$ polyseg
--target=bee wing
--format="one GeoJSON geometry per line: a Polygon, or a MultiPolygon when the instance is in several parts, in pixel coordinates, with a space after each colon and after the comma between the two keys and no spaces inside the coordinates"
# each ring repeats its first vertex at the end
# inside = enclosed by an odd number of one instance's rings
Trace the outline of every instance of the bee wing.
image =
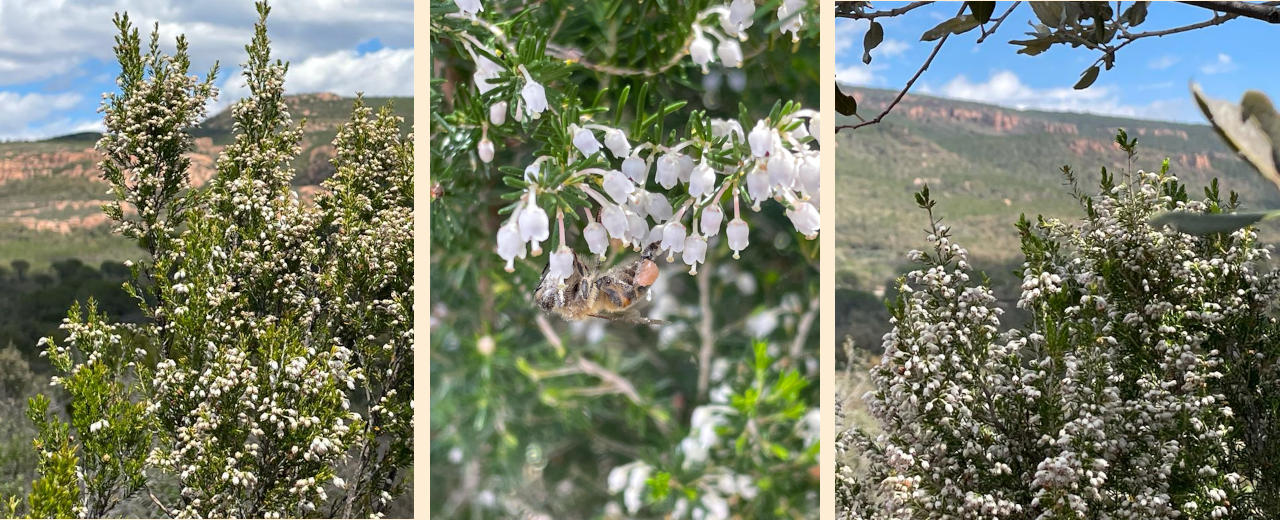
{"type": "Polygon", "coordinates": [[[638,312],[633,309],[629,309],[619,313],[606,313],[592,314],[591,316],[612,321],[616,321],[630,323],[639,325],[658,326],[665,325],[667,321],[648,318],[641,316],[638,312]]]}

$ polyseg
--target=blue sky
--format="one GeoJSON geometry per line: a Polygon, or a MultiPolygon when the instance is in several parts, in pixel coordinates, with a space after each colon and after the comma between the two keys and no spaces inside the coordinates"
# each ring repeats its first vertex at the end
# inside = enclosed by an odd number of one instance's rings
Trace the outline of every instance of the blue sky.
{"type": "MultiPolygon", "coordinates": [[[[1245,89],[1260,89],[1280,103],[1280,69],[1275,46],[1258,43],[1280,39],[1280,27],[1241,17],[1220,25],[1157,38],[1141,39],[1118,51],[1115,68],[1103,71],[1091,88],[1076,92],[1071,87],[1100,54],[1087,49],[1058,45],[1035,57],[1015,53],[1021,47],[1008,44],[1010,40],[1025,39],[1035,14],[1024,2],[983,44],[975,44],[979,30],[949,38],[929,69],[920,78],[911,92],[990,103],[1019,108],[1080,112],[1195,123],[1205,123],[1189,94],[1188,81],[1198,82],[1209,96],[1238,102],[1245,89]]],[[[869,23],[836,18],[837,78],[847,84],[899,90],[926,59],[936,42],[920,42],[921,33],[957,13],[960,3],[942,2],[922,7],[896,18],[881,18],[886,40],[872,53],[873,61],[868,67],[861,62],[863,36],[869,23]]],[[[1211,19],[1212,11],[1173,2],[1154,2],[1140,32],[1170,28],[1211,19]]],[[[903,2],[873,2],[877,11],[902,6],[903,2]]],[[[994,16],[1000,16],[1011,2],[997,2],[994,16]]]]}
{"type": "MultiPolygon", "coordinates": [[[[216,59],[222,67],[216,83],[223,93],[211,107],[211,114],[246,94],[239,71],[257,16],[251,0],[210,1],[115,0],[0,0],[0,140],[38,139],[75,132],[102,129],[98,110],[103,92],[114,91],[118,70],[112,49],[115,30],[111,20],[114,12],[126,11],[144,33],[144,45],[153,23],[159,22],[162,47],[171,52],[175,35],[186,33],[192,55],[193,71],[203,77],[216,59]]],[[[285,89],[292,93],[329,92],[349,96],[360,90],[369,95],[412,96],[413,78],[413,0],[274,0],[267,25],[274,55],[291,62],[285,89]]]]}

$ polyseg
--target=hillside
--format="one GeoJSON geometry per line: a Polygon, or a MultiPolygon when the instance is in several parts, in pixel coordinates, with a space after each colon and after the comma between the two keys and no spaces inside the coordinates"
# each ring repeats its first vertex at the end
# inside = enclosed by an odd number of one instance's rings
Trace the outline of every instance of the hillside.
{"type": "MultiPolygon", "coordinates": [[[[106,218],[99,208],[106,198],[107,186],[100,178],[96,165],[100,157],[93,147],[100,135],[95,133],[81,133],[35,142],[0,142],[0,267],[19,259],[31,262],[37,271],[57,260],[75,257],[92,266],[106,260],[121,260],[137,255],[132,243],[108,233],[106,218]]],[[[329,160],[333,155],[331,144],[339,125],[349,119],[353,99],[329,94],[308,94],[288,97],[288,102],[295,121],[305,118],[306,124],[302,152],[294,164],[297,174],[294,184],[302,194],[313,192],[319,183],[334,172],[329,160]]],[[[211,116],[195,131],[196,149],[191,157],[193,185],[202,185],[212,177],[219,152],[232,140],[232,118],[229,108],[211,116]]],[[[366,97],[367,104],[376,108],[391,100],[396,113],[411,124],[413,104],[412,98],[384,98],[366,97]]]]}
{"type": "MultiPolygon", "coordinates": [[[[1213,178],[1219,178],[1222,189],[1239,191],[1245,207],[1280,207],[1280,194],[1224,146],[1209,126],[1090,115],[1016,110],[1002,107],[909,94],[881,124],[837,133],[836,212],[837,338],[851,333],[860,347],[878,350],[889,319],[882,301],[891,296],[895,277],[909,268],[906,252],[924,246],[925,213],[915,207],[912,194],[926,182],[939,205],[935,211],[954,229],[955,242],[969,249],[974,265],[991,277],[1005,307],[1015,300],[1019,279],[1011,274],[1023,261],[1013,226],[1021,213],[1074,219],[1083,214],[1064,184],[1061,166],[1071,165],[1084,191],[1096,190],[1100,166],[1118,174],[1127,168],[1125,156],[1112,141],[1119,127],[1138,139],[1139,156],[1133,169],[1157,169],[1164,158],[1170,158],[1171,172],[1197,192],[1213,178]]],[[[857,95],[861,114],[876,114],[897,92],[846,87],[845,91],[857,95]]],[[[846,124],[851,118],[840,118],[836,124],[846,124]]]]}

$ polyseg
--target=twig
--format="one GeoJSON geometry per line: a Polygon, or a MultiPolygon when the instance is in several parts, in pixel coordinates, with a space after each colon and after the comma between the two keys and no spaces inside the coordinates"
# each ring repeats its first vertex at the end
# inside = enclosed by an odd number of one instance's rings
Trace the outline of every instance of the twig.
{"type": "Polygon", "coordinates": [[[162,510],[167,517],[172,518],[175,516],[164,504],[163,505],[150,489],[149,485],[144,485],[147,495],[154,504],[162,510]]]}
{"type": "Polygon", "coordinates": [[[706,273],[698,277],[699,299],[699,304],[701,316],[699,328],[699,333],[701,340],[701,346],[699,352],[699,359],[697,387],[697,394],[700,400],[707,396],[711,366],[711,359],[715,345],[713,325],[713,315],[710,300],[710,276],[706,273]]]}
{"type": "MultiPolygon", "coordinates": [[[[941,37],[926,60],[887,107],[873,119],[865,121],[852,125],[840,125],[836,127],[836,131],[847,129],[855,130],[861,127],[879,123],[904,97],[918,79],[929,66],[951,34],[949,32],[941,37]]],[[[963,13],[965,7],[963,4],[957,16],[963,13]]]]}
{"type": "Polygon", "coordinates": [[[995,33],[995,32],[1011,12],[1021,4],[1021,0],[1014,2],[1002,15],[994,20],[995,22],[989,30],[984,29],[975,43],[980,45],[989,36],[995,33]]]}
{"type": "Polygon", "coordinates": [[[573,62],[589,70],[613,75],[653,77],[664,73],[668,70],[680,64],[683,58],[688,55],[688,49],[693,40],[692,34],[683,44],[681,50],[673,54],[666,62],[654,69],[636,69],[583,61],[584,52],[575,48],[566,47],[547,42],[545,55],[555,58],[573,62]]]}
{"type": "Polygon", "coordinates": [[[636,406],[646,410],[654,421],[660,431],[665,434],[670,433],[670,427],[664,416],[653,412],[652,407],[645,403],[630,381],[618,374],[592,361],[580,357],[577,364],[583,373],[594,376],[613,387],[615,393],[620,393],[627,397],[636,406]]]}
{"type": "Polygon", "coordinates": [[[538,314],[535,319],[535,322],[541,332],[550,344],[559,352],[564,352],[564,347],[563,343],[544,315],[538,314]]]}
{"type": "Polygon", "coordinates": [[[1264,21],[1273,24],[1280,23],[1280,8],[1264,4],[1239,1],[1183,1],[1181,3],[1228,13],[1264,21]]]}
{"type": "Polygon", "coordinates": [[[894,17],[908,12],[917,8],[932,4],[932,1],[917,1],[904,6],[887,10],[857,13],[853,8],[856,2],[836,2],[836,9],[835,16],[838,17],[854,19],[865,19],[870,20],[881,17],[894,17]]]}
{"type": "Polygon", "coordinates": [[[802,316],[797,327],[797,332],[790,349],[790,355],[792,359],[799,360],[802,354],[806,339],[820,308],[820,301],[815,299],[810,302],[809,309],[802,316]]]}

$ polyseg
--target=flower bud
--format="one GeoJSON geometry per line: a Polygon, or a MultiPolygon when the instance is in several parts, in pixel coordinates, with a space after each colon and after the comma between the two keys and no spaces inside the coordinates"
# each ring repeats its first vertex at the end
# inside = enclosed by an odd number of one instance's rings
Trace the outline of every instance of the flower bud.
{"type": "Polygon", "coordinates": [[[587,128],[577,128],[574,133],[572,140],[573,145],[585,156],[590,156],[601,150],[601,145],[591,130],[587,128]]]}
{"type": "Polygon", "coordinates": [[[605,145],[616,158],[625,157],[630,155],[631,147],[625,135],[621,130],[615,129],[611,129],[605,132],[605,145]]]}
{"type": "Polygon", "coordinates": [[[672,207],[666,197],[660,193],[650,193],[646,202],[646,209],[649,215],[659,222],[664,222],[668,220],[672,217],[673,213],[672,207]]]}
{"type": "Polygon", "coordinates": [[[543,111],[547,109],[548,105],[544,87],[536,81],[529,80],[522,89],[521,95],[532,118],[537,119],[543,111]]]}
{"type": "Polygon", "coordinates": [[[588,245],[589,250],[603,259],[608,247],[609,240],[605,228],[598,222],[593,221],[586,226],[583,231],[583,235],[588,245]]]}
{"type": "Polygon", "coordinates": [[[749,228],[746,222],[739,217],[735,217],[726,227],[726,235],[730,249],[734,252],[733,256],[735,259],[739,258],[739,252],[745,249],[749,244],[749,228]]]}
{"type": "Polygon", "coordinates": [[[478,144],[477,151],[480,159],[486,164],[492,162],[495,152],[494,143],[485,136],[478,144]]]}
{"type": "Polygon", "coordinates": [[[679,164],[677,154],[669,152],[659,157],[656,167],[655,181],[664,188],[669,189],[676,185],[678,178],[679,164]]]}
{"type": "Polygon", "coordinates": [[[718,235],[720,226],[723,220],[723,212],[717,203],[713,203],[702,211],[700,222],[700,230],[703,235],[710,237],[718,235]]]}
{"type": "Polygon", "coordinates": [[[726,39],[720,41],[716,51],[721,62],[727,67],[738,68],[742,66],[743,57],[741,48],[737,40],[726,39]]]}
{"type": "Polygon", "coordinates": [[[614,204],[605,204],[601,210],[601,221],[608,233],[610,237],[621,240],[625,240],[628,227],[627,217],[622,208],[614,204]]]}
{"type": "Polygon", "coordinates": [[[787,216],[792,222],[796,230],[806,236],[806,238],[811,240],[816,238],[820,224],[820,216],[818,210],[810,202],[799,202],[794,209],[790,209],[786,211],[787,216]]]}
{"type": "Polygon", "coordinates": [[[525,254],[525,242],[522,238],[515,219],[509,219],[506,224],[499,228],[497,236],[497,252],[507,263],[505,268],[507,272],[514,272],[513,262],[516,257],[524,258],[525,254]]]}
{"type": "Polygon", "coordinates": [[[699,235],[695,234],[686,238],[683,250],[682,257],[684,262],[691,267],[690,274],[697,275],[697,264],[701,263],[705,263],[705,255],[707,247],[706,239],[699,235]]]}
{"type": "Polygon", "coordinates": [[[635,184],[618,170],[610,170],[604,175],[603,184],[604,189],[614,201],[620,204],[625,204],[629,195],[635,190],[635,184]]]}
{"type": "Polygon", "coordinates": [[[710,195],[715,188],[715,172],[704,160],[695,167],[691,174],[689,186],[689,195],[696,198],[710,195]]]}
{"type": "Polygon", "coordinates": [[[489,117],[492,124],[496,126],[500,126],[504,124],[507,118],[508,102],[504,101],[500,101],[493,104],[489,107],[489,117]]]}
{"type": "Polygon", "coordinates": [[[636,184],[643,187],[647,181],[647,176],[648,170],[645,161],[637,156],[631,156],[624,160],[621,167],[621,171],[636,184]]]}
{"type": "Polygon", "coordinates": [[[752,153],[756,157],[764,157],[772,150],[773,144],[773,129],[768,126],[765,120],[759,120],[747,137],[752,153]]]}
{"type": "Polygon", "coordinates": [[[707,64],[713,60],[713,44],[709,39],[699,33],[690,45],[689,51],[690,56],[694,63],[702,67],[704,73],[707,69],[707,64]]]}

